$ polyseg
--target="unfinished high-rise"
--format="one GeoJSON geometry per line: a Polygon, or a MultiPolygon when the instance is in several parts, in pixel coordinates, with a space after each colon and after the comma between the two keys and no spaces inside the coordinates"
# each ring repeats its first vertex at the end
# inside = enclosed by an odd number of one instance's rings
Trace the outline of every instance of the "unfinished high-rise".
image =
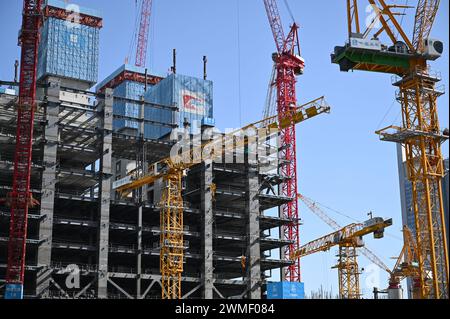
{"type": "MultiPolygon", "coordinates": [[[[25,285],[25,298],[161,298],[161,282],[159,253],[160,219],[158,206],[163,184],[155,183],[125,198],[120,198],[112,188],[113,182],[126,176],[131,170],[167,157],[174,144],[170,133],[177,128],[196,130],[214,126],[211,82],[177,74],[161,77],[149,75],[142,69],[125,65],[90,91],[97,81],[99,34],[103,19],[95,11],[81,8],[79,21],[68,22],[64,2],[48,0],[44,11],[45,17],[41,32],[38,73],[38,108],[36,114],[31,185],[33,195],[41,204],[31,208],[28,218],[28,230],[25,285]]],[[[272,270],[289,266],[292,262],[272,257],[271,253],[292,243],[279,239],[279,229],[296,221],[270,216],[267,212],[293,200],[279,195],[278,186],[289,177],[262,168],[244,155],[244,162],[237,164],[201,163],[189,171],[183,181],[184,219],[184,270],[182,280],[182,298],[264,298],[267,278],[272,270]]],[[[12,89],[0,90],[0,198],[6,198],[11,188],[14,156],[17,92],[14,83],[8,83],[12,89]]],[[[7,200],[0,204],[0,280],[4,280],[7,260],[9,209],[7,200]]],[[[4,282],[0,281],[0,294],[4,293],[4,282]]]]}

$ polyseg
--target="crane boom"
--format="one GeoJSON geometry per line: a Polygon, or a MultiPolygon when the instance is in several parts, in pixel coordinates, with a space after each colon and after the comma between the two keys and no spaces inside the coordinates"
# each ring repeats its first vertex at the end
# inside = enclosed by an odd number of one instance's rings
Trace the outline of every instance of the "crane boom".
{"type": "Polygon", "coordinates": [[[367,258],[376,265],[390,274],[391,274],[391,271],[387,265],[374,253],[369,249],[366,247],[361,247],[360,252],[367,258]]]}
{"type": "Polygon", "coordinates": [[[152,11],[152,6],[153,0],[142,0],[140,10],[140,14],[139,31],[137,35],[137,41],[136,60],[135,65],[139,67],[145,67],[146,63],[148,44],[149,31],[150,25],[150,19],[152,11]]]}
{"type": "MultiPolygon", "coordinates": [[[[196,152],[203,154],[203,160],[214,159],[219,155],[212,152],[204,152],[205,149],[221,149],[222,154],[230,150],[222,147],[224,141],[235,136],[240,133],[246,131],[251,128],[263,128],[272,129],[281,130],[293,123],[298,124],[324,113],[330,113],[330,107],[323,96],[314,100],[297,107],[292,113],[290,118],[279,121],[279,117],[275,115],[247,125],[237,130],[220,137],[214,139],[202,145],[200,149],[193,148],[178,155],[177,159],[181,160],[185,159],[182,164],[184,170],[199,164],[189,159],[198,158],[196,152]]],[[[145,185],[151,184],[166,175],[172,166],[175,165],[174,158],[169,157],[149,165],[148,171],[141,177],[137,171],[132,172],[126,177],[113,183],[113,188],[123,197],[128,195],[134,190],[138,189],[145,185]]],[[[249,140],[241,139],[231,146],[235,148],[245,146],[249,140]]]]}
{"type": "Polygon", "coordinates": [[[424,40],[428,39],[430,35],[440,4],[440,0],[419,0],[417,6],[415,19],[413,39],[413,45],[417,52],[422,53],[424,48],[424,40]]]}
{"type": "Polygon", "coordinates": [[[381,238],[383,235],[384,229],[392,225],[392,219],[385,220],[379,217],[377,218],[373,218],[363,223],[353,223],[337,231],[310,242],[304,245],[290,257],[293,259],[300,258],[322,251],[327,251],[331,248],[338,245],[351,245],[357,247],[363,247],[364,243],[361,238],[371,233],[374,233],[375,238],[381,238]]]}
{"type": "Polygon", "coordinates": [[[281,17],[276,0],[265,0],[264,2],[267,14],[272,31],[273,35],[277,48],[279,54],[283,53],[285,45],[285,40],[286,40],[281,19],[281,17]]]}
{"type": "MultiPolygon", "coordinates": [[[[337,231],[342,228],[340,225],[321,209],[316,202],[309,198],[299,193],[298,197],[311,211],[334,230],[337,231]]],[[[365,246],[360,248],[360,252],[367,258],[382,269],[390,273],[391,272],[388,266],[373,252],[365,246]]]]}
{"type": "Polygon", "coordinates": [[[27,236],[27,219],[29,204],[31,200],[30,185],[34,115],[36,104],[36,80],[39,38],[39,30],[41,22],[40,14],[43,0],[23,0],[23,16],[20,42],[22,47],[19,89],[19,97],[17,119],[16,145],[15,152],[13,184],[12,192],[8,195],[11,206],[11,212],[8,249],[8,261],[6,277],[7,284],[5,298],[12,299],[22,299],[25,268],[26,240],[27,236]]]}
{"type": "Polygon", "coordinates": [[[338,223],[328,216],[325,212],[320,209],[316,203],[311,199],[301,194],[298,194],[298,198],[304,202],[307,207],[315,214],[327,224],[334,230],[338,230],[342,228],[338,223]]]}

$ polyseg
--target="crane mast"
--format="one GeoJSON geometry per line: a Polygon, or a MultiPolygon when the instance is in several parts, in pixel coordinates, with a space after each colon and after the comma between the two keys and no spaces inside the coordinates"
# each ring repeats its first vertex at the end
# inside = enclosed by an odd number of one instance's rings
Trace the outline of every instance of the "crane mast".
{"type": "Polygon", "coordinates": [[[8,250],[8,260],[6,278],[7,283],[5,297],[9,299],[22,299],[25,268],[25,261],[27,230],[27,219],[29,206],[32,201],[32,195],[30,191],[30,182],[34,117],[36,105],[36,80],[39,37],[39,30],[41,22],[40,11],[41,13],[42,0],[23,0],[23,17],[20,38],[21,48],[21,61],[17,121],[16,142],[12,191],[8,196],[11,208],[8,250]]]}
{"type": "Polygon", "coordinates": [[[443,203],[442,180],[445,174],[441,146],[449,137],[442,132],[439,124],[437,99],[445,93],[437,88],[437,84],[441,79],[440,75],[429,68],[428,61],[438,59],[443,51],[443,43],[429,38],[430,33],[441,1],[431,0],[419,0],[417,6],[412,41],[407,35],[396,18],[397,13],[393,12],[393,8],[408,8],[404,6],[390,6],[383,0],[367,0],[376,11],[376,18],[364,33],[355,30],[358,16],[357,0],[347,0],[349,33],[350,42],[345,47],[336,47],[331,61],[340,65],[341,71],[358,70],[393,74],[393,85],[397,88],[396,99],[401,104],[402,116],[402,127],[390,126],[376,132],[381,140],[402,144],[406,154],[407,175],[412,187],[412,203],[411,210],[414,215],[414,225],[413,232],[416,238],[417,252],[416,256],[420,271],[419,274],[420,298],[448,299],[449,277],[448,247],[443,203]],[[384,32],[393,45],[388,47],[381,44],[380,37],[384,32]],[[381,28],[374,33],[373,23],[378,20],[381,24],[381,28]],[[370,43],[373,48],[364,47],[363,43],[370,43]]]}
{"type": "Polygon", "coordinates": [[[146,61],[148,45],[149,30],[150,26],[150,21],[152,10],[152,6],[153,0],[142,0],[140,10],[139,30],[137,34],[137,48],[136,52],[135,65],[139,67],[146,67],[146,61]]]}
{"type": "MultiPolygon", "coordinates": [[[[264,0],[265,7],[277,49],[277,53],[273,54],[273,58],[276,70],[277,110],[280,120],[292,118],[292,113],[297,104],[296,87],[296,77],[303,73],[305,65],[304,61],[300,55],[300,46],[298,36],[298,26],[294,23],[291,28],[289,33],[286,38],[276,0],[264,0]]],[[[281,167],[281,174],[289,179],[281,185],[281,194],[293,200],[282,207],[280,215],[291,220],[291,224],[283,228],[283,238],[294,243],[287,247],[283,253],[285,260],[300,247],[299,226],[299,217],[297,195],[297,169],[296,146],[296,132],[295,123],[281,130],[280,135],[280,156],[283,160],[283,164],[281,167]]],[[[287,268],[284,274],[285,279],[293,282],[301,280],[300,267],[300,259],[298,258],[293,264],[287,268]]]]}

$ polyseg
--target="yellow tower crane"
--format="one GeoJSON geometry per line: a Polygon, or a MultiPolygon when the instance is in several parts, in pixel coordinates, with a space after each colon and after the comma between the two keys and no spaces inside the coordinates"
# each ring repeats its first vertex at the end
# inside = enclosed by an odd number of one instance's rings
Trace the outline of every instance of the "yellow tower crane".
{"type": "Polygon", "coordinates": [[[389,299],[397,299],[401,298],[401,294],[397,293],[401,289],[400,284],[404,279],[409,278],[412,280],[412,299],[418,299],[421,297],[420,290],[420,272],[417,261],[417,246],[411,231],[406,225],[403,228],[404,245],[393,269],[392,270],[384,269],[390,274],[389,285],[387,290],[389,299]]]}
{"type": "Polygon", "coordinates": [[[332,59],[333,63],[339,64],[341,71],[357,70],[392,74],[393,84],[398,90],[396,97],[402,108],[402,127],[391,126],[376,132],[382,140],[402,144],[406,152],[406,161],[408,178],[412,185],[412,209],[415,220],[414,234],[416,238],[417,252],[416,256],[420,272],[419,276],[420,298],[448,299],[448,288],[449,266],[446,231],[443,206],[442,179],[445,175],[441,146],[448,138],[448,133],[441,131],[438,116],[437,98],[445,93],[436,86],[441,79],[440,75],[430,69],[428,62],[438,59],[443,52],[443,42],[429,37],[439,8],[440,0],[419,0],[417,6],[412,41],[407,35],[395,16],[404,15],[394,10],[399,9],[407,9],[412,7],[387,4],[385,0],[367,0],[369,7],[373,9],[373,19],[368,21],[366,30],[361,29],[358,0],[347,0],[347,7],[349,40],[344,47],[336,47],[332,59]],[[387,35],[391,45],[384,45],[380,39],[383,34],[387,35]]]}
{"type": "Polygon", "coordinates": [[[162,299],[181,299],[181,276],[183,271],[184,249],[183,233],[184,229],[183,218],[184,205],[182,194],[182,180],[189,170],[203,161],[222,159],[229,152],[234,152],[240,148],[249,147],[251,142],[255,142],[261,130],[265,130],[264,141],[271,136],[277,136],[282,129],[305,121],[324,113],[329,113],[330,109],[323,96],[310,102],[292,109],[288,116],[280,120],[278,116],[273,116],[248,125],[240,129],[207,142],[199,147],[191,147],[187,150],[179,152],[175,156],[166,158],[148,166],[147,171],[141,172],[137,170],[132,172],[126,178],[116,181],[112,188],[124,198],[136,190],[146,185],[152,184],[159,180],[163,180],[165,184],[160,203],[160,226],[161,230],[160,241],[160,268],[162,279],[162,299]]]}
{"type": "Polygon", "coordinates": [[[292,261],[318,252],[326,251],[335,246],[339,246],[338,263],[334,268],[338,268],[339,286],[339,294],[341,299],[359,299],[361,295],[360,291],[359,278],[360,272],[357,259],[357,249],[364,247],[363,237],[369,234],[373,233],[375,239],[384,238],[384,229],[392,225],[392,219],[385,220],[379,217],[374,217],[363,223],[354,223],[344,227],[339,230],[310,242],[304,245],[290,257],[292,261]]]}
{"type": "Polygon", "coordinates": [[[400,284],[404,279],[409,278],[412,280],[412,299],[420,299],[420,273],[418,263],[414,260],[417,260],[417,246],[413,235],[411,231],[407,226],[403,226],[404,245],[398,258],[396,258],[396,263],[392,270],[387,267],[381,259],[374,254],[372,261],[378,266],[390,275],[388,288],[384,290],[374,290],[375,298],[378,299],[378,294],[383,293],[388,294],[388,299],[403,299],[402,289],[400,284]]]}
{"type": "MultiPolygon", "coordinates": [[[[416,299],[420,298],[419,270],[417,261],[417,245],[411,231],[407,226],[403,226],[403,231],[404,245],[393,269],[392,270],[373,252],[365,246],[359,248],[359,252],[362,254],[376,265],[387,272],[390,276],[388,289],[382,291],[378,291],[378,293],[386,293],[389,295],[389,299],[401,299],[400,284],[404,279],[409,278],[413,281],[413,298],[416,299]]],[[[318,203],[307,197],[299,193],[298,197],[313,213],[335,230],[341,229],[341,226],[328,215],[320,208],[318,203]]]]}

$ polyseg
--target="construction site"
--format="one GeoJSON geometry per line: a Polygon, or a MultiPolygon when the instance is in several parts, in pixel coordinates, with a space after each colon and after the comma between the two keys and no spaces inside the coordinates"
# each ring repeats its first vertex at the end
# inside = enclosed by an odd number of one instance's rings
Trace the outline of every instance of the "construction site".
{"type": "Polygon", "coordinates": [[[148,67],[148,42],[153,0],[139,0],[135,53],[128,63],[121,64],[105,78],[99,80],[99,45],[106,20],[95,9],[73,6],[58,0],[23,0],[22,25],[19,40],[21,56],[15,63],[15,78],[0,79],[0,298],[9,299],[306,299],[301,273],[301,261],[309,255],[338,249],[336,264],[340,299],[362,299],[359,258],[361,254],[388,274],[389,281],[374,289],[374,298],[448,299],[449,271],[448,240],[448,163],[440,147],[449,140],[448,130],[440,127],[438,116],[438,98],[446,92],[438,85],[442,78],[428,66],[443,55],[443,42],[432,37],[432,29],[441,1],[416,0],[407,14],[414,16],[413,39],[398,21],[397,11],[407,6],[392,6],[383,0],[340,0],[348,21],[348,38],[329,44],[332,62],[337,72],[361,71],[392,75],[398,103],[402,110],[402,126],[390,126],[377,132],[381,140],[396,143],[398,147],[402,212],[390,212],[382,217],[371,215],[363,222],[341,226],[313,200],[301,194],[298,185],[296,130],[306,122],[319,122],[337,107],[323,96],[306,103],[298,103],[296,88],[298,78],[307,70],[300,46],[299,26],[283,24],[277,0],[260,0],[260,8],[267,14],[270,29],[274,38],[273,71],[263,117],[232,132],[221,133],[216,126],[213,82],[208,77],[208,58],[203,56],[203,77],[180,74],[177,68],[177,50],[171,52],[170,72],[164,76],[152,74],[148,67]],[[386,242],[385,230],[393,225],[393,214],[402,215],[403,243],[393,268],[383,262],[391,256],[380,257],[364,245],[365,236],[386,242]],[[308,243],[302,241],[300,233],[308,231],[301,223],[300,202],[330,227],[330,232],[308,243]],[[363,27],[362,7],[372,5],[382,28],[363,27]],[[280,280],[273,280],[273,273],[280,272],[280,280]]]}

